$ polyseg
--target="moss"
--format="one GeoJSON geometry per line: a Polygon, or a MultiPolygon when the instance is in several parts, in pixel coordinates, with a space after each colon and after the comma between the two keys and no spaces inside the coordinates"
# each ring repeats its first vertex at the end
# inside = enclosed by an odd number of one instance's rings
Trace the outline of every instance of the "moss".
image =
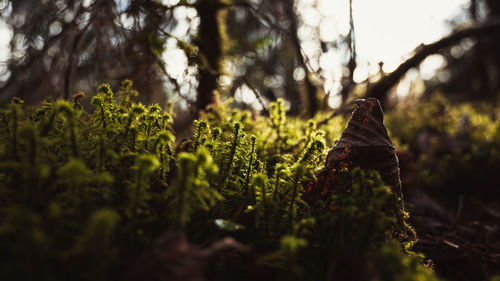
{"type": "Polygon", "coordinates": [[[337,117],[320,130],[314,125],[321,116],[308,121],[287,117],[284,101],[280,100],[272,104],[270,116],[251,116],[250,112],[235,110],[224,103],[195,122],[192,140],[176,143],[176,136],[170,126],[172,116],[157,105],[145,106],[134,102],[135,92],[130,81],[124,81],[116,96],[108,85],[101,85],[92,99],[93,111],[88,111],[64,101],[46,101],[34,111],[24,111],[21,100],[16,100],[0,114],[0,121],[3,125],[0,131],[0,245],[5,262],[0,265],[0,279],[32,279],[32,272],[44,271],[43,280],[120,279],[138,256],[166,231],[183,231],[193,243],[203,244],[229,233],[241,242],[252,246],[257,263],[259,279],[273,280],[294,279],[327,280],[332,262],[343,258],[341,248],[356,249],[363,257],[380,266],[391,266],[397,269],[379,269],[385,280],[395,280],[402,276],[418,276],[433,273],[420,269],[422,262],[406,252],[391,253],[386,243],[400,243],[409,240],[411,229],[406,223],[407,215],[400,210],[396,198],[384,184],[376,172],[357,169],[346,171],[336,193],[327,201],[317,202],[310,206],[302,200],[305,182],[313,180],[317,171],[324,167],[326,149],[340,136],[345,120],[337,117]]]}

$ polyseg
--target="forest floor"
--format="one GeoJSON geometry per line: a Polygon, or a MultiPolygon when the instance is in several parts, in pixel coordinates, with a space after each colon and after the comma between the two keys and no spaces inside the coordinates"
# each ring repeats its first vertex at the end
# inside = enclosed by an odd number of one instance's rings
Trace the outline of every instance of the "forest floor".
{"type": "Polygon", "coordinates": [[[418,236],[418,241],[415,246],[415,251],[424,253],[430,265],[438,275],[447,280],[486,280],[499,273],[500,267],[500,220],[500,201],[497,197],[490,200],[473,195],[459,195],[455,203],[445,202],[436,197],[430,195],[418,187],[405,188],[406,201],[410,207],[414,225],[418,236]]]}

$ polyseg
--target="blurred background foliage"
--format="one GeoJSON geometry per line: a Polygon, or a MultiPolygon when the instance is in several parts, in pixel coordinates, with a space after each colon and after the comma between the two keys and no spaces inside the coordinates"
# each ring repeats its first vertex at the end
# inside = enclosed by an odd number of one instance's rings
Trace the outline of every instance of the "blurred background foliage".
{"type": "Polygon", "coordinates": [[[77,91],[91,93],[99,83],[106,82],[116,89],[123,79],[132,79],[141,94],[139,101],[164,105],[168,102],[179,104],[175,109],[191,117],[194,112],[207,109],[208,105],[234,96],[238,107],[266,110],[270,102],[282,97],[290,107],[290,114],[312,116],[319,111],[337,107],[357,97],[368,95],[375,96],[391,106],[401,97],[396,94],[400,80],[404,79],[405,95],[430,95],[438,90],[453,100],[497,100],[499,91],[500,59],[497,51],[500,47],[498,22],[499,6],[495,0],[471,0],[449,23],[452,38],[436,49],[425,45],[417,46],[410,58],[417,59],[393,77],[384,67],[384,62],[380,62],[379,70],[360,80],[355,74],[360,65],[357,59],[354,8],[364,9],[351,0],[339,14],[348,14],[347,30],[334,36],[326,36],[328,27],[318,23],[322,13],[310,11],[321,9],[323,4],[312,1],[284,0],[275,1],[243,0],[162,0],[86,0],[2,1],[0,5],[4,29],[12,31],[7,60],[0,85],[0,102],[5,103],[13,96],[21,97],[28,103],[36,103],[48,96],[68,98],[77,91]],[[437,55],[440,67],[432,77],[418,77],[418,65],[429,55],[437,55]],[[338,54],[336,74],[328,71],[328,63],[323,62],[332,52],[338,54]],[[480,27],[463,36],[452,37],[454,33],[474,28],[480,27]],[[380,79],[388,76],[395,79],[380,79]]]}

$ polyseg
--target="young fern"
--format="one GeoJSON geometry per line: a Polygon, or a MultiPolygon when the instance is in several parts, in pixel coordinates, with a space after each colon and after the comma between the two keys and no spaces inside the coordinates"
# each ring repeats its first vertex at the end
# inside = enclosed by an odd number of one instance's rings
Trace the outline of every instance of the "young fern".
{"type": "Polygon", "coordinates": [[[27,142],[28,150],[28,155],[29,163],[32,167],[36,164],[37,160],[37,150],[38,138],[36,134],[36,130],[34,129],[32,124],[27,124],[23,126],[22,126],[19,131],[19,136],[21,140],[25,140],[27,142]]]}
{"type": "Polygon", "coordinates": [[[290,176],[290,172],[287,164],[283,163],[278,163],[275,168],[274,182],[273,199],[273,200],[277,200],[278,199],[278,195],[280,191],[280,188],[282,184],[286,183],[290,176]]]}
{"type": "Polygon", "coordinates": [[[96,123],[99,124],[105,134],[107,128],[111,126],[115,126],[118,121],[118,117],[120,116],[119,109],[115,102],[114,103],[113,92],[108,84],[103,84],[98,87],[96,95],[92,98],[91,103],[93,105],[97,108],[98,114],[94,114],[95,116],[96,123]]]}
{"type": "Polygon", "coordinates": [[[177,176],[173,184],[167,191],[167,195],[170,200],[170,215],[175,229],[184,229],[189,221],[192,213],[198,210],[208,211],[215,203],[223,198],[218,192],[210,187],[209,180],[217,174],[218,168],[207,150],[203,148],[199,148],[194,154],[184,152],[178,155],[177,161],[179,166],[177,176]]]}
{"type": "Polygon", "coordinates": [[[255,151],[256,137],[252,135],[251,138],[251,145],[252,145],[249,162],[248,163],[248,167],[246,173],[244,188],[245,196],[248,198],[252,197],[253,201],[255,201],[255,192],[248,189],[250,183],[250,179],[253,166],[254,163],[255,151]],[[249,191],[250,192],[252,193],[250,195],[249,191]]]}
{"type": "Polygon", "coordinates": [[[286,108],[284,104],[284,100],[282,98],[278,98],[276,102],[271,104],[270,111],[270,118],[273,129],[274,128],[276,135],[276,142],[278,153],[281,153],[282,145],[282,140],[283,136],[282,135],[283,127],[286,122],[286,108]]]}
{"type": "Polygon", "coordinates": [[[38,159],[40,138],[37,135],[37,131],[33,126],[33,124],[25,123],[19,128],[19,145],[26,148],[27,152],[26,154],[21,154],[19,159],[22,163],[21,166],[22,170],[20,171],[23,184],[23,195],[24,201],[32,205],[36,201],[36,197],[40,196],[40,187],[49,174],[49,167],[48,167],[38,159]]]}
{"type": "Polygon", "coordinates": [[[313,136],[311,140],[307,145],[302,155],[299,159],[298,163],[306,163],[312,159],[315,153],[322,153],[326,147],[325,141],[324,138],[324,132],[322,131],[318,131],[313,134],[313,136]]]}
{"type": "Polygon", "coordinates": [[[221,136],[222,132],[221,128],[220,127],[216,127],[213,129],[212,136],[213,136],[212,139],[213,142],[217,141],[217,139],[221,136]]]}
{"type": "Polygon", "coordinates": [[[131,126],[129,130],[130,130],[131,138],[130,150],[133,152],[136,152],[137,150],[137,145],[136,145],[139,133],[139,129],[135,126],[131,126]]]}
{"type": "Polygon", "coordinates": [[[306,135],[304,144],[304,148],[306,148],[309,144],[312,138],[314,131],[314,129],[316,125],[314,121],[315,120],[309,120],[307,123],[306,135]]]}
{"type": "Polygon", "coordinates": [[[98,94],[92,98],[91,104],[97,107],[100,115],[100,124],[104,130],[105,128],[106,130],[107,124],[106,119],[108,118],[104,103],[105,103],[105,98],[104,94],[98,94]]]}
{"type": "Polygon", "coordinates": [[[224,190],[225,190],[230,177],[231,177],[232,169],[234,161],[240,141],[241,136],[242,124],[238,122],[235,122],[233,126],[234,127],[233,136],[232,134],[233,137],[230,148],[228,160],[225,169],[221,171],[221,186],[219,187],[219,191],[224,190]]]}
{"type": "Polygon", "coordinates": [[[0,110],[0,118],[2,125],[2,130],[6,131],[1,133],[5,134],[9,136],[10,134],[10,132],[8,120],[8,114],[9,114],[8,110],[2,110],[4,109],[0,110]]]}
{"type": "Polygon", "coordinates": [[[23,101],[17,98],[13,98],[10,104],[9,104],[12,121],[12,138],[11,142],[12,146],[12,156],[14,160],[19,160],[18,151],[18,135],[19,119],[23,113],[22,106],[24,103],[23,101]]]}
{"type": "Polygon", "coordinates": [[[123,116],[126,120],[126,124],[124,130],[122,134],[122,143],[126,143],[130,132],[133,131],[132,134],[132,139],[131,150],[135,152],[135,142],[137,134],[137,129],[135,125],[134,126],[134,122],[146,112],[146,109],[142,104],[138,103],[140,104],[133,105],[129,111],[129,112],[123,115],[123,116]]]}
{"type": "Polygon", "coordinates": [[[256,224],[257,228],[263,227],[261,226],[263,220],[263,225],[265,236],[269,236],[270,226],[270,222],[271,202],[271,194],[267,187],[268,183],[267,178],[264,174],[260,173],[256,173],[252,178],[251,185],[254,191],[255,195],[255,204],[254,208],[256,209],[256,224]]]}
{"type": "Polygon", "coordinates": [[[301,191],[301,187],[300,183],[305,174],[305,168],[302,164],[298,163],[292,167],[292,172],[293,182],[292,182],[290,202],[288,208],[288,229],[292,230],[295,219],[297,218],[297,213],[298,209],[296,204],[300,199],[301,191]]]}
{"type": "Polygon", "coordinates": [[[68,185],[68,189],[66,194],[67,200],[71,202],[75,207],[80,207],[81,204],[87,202],[89,198],[88,193],[87,184],[92,175],[92,171],[86,166],[84,162],[79,159],[74,158],[69,160],[65,165],[61,166],[57,172],[58,175],[62,181],[62,183],[68,185]]]}
{"type": "Polygon", "coordinates": [[[146,130],[145,128],[146,133],[144,145],[144,149],[149,150],[149,143],[151,136],[155,134],[158,129],[160,128],[159,121],[161,117],[160,113],[161,109],[157,104],[156,104],[149,106],[147,112],[145,116],[145,121],[146,130]]]}
{"type": "Polygon", "coordinates": [[[44,100],[40,109],[37,110],[36,115],[42,120],[37,120],[41,125],[39,136],[43,137],[47,136],[53,128],[55,119],[56,119],[57,115],[57,110],[55,106],[55,103],[50,100],[44,100]],[[48,115],[48,120],[45,119],[46,115],[48,115]]]}
{"type": "Polygon", "coordinates": [[[138,91],[132,89],[133,84],[134,83],[130,80],[127,79],[122,82],[120,90],[116,93],[117,99],[117,104],[124,110],[130,109],[129,108],[133,105],[132,100],[133,98],[138,96],[139,95],[138,91]]]}
{"type": "Polygon", "coordinates": [[[163,177],[169,170],[169,165],[171,160],[173,160],[173,152],[172,145],[175,140],[175,136],[169,131],[161,131],[157,136],[153,148],[152,152],[160,155],[160,164],[161,162],[160,171],[160,175],[163,177]]]}
{"type": "Polygon", "coordinates": [[[202,139],[205,133],[208,129],[208,125],[206,121],[202,120],[195,120],[194,123],[195,130],[194,143],[194,151],[196,151],[200,145],[202,139]]]}
{"type": "Polygon", "coordinates": [[[66,120],[67,126],[67,130],[69,131],[69,135],[72,155],[74,158],[78,158],[79,154],[78,143],[77,135],[76,122],[78,115],[68,102],[60,100],[61,101],[57,101],[56,106],[57,112],[66,120]]]}
{"type": "Polygon", "coordinates": [[[156,156],[149,154],[143,154],[138,157],[135,164],[132,168],[135,172],[135,179],[133,183],[129,186],[128,191],[128,202],[127,215],[131,217],[135,217],[141,212],[141,208],[147,206],[147,200],[151,199],[151,196],[149,192],[149,180],[148,176],[157,169],[160,165],[160,163],[156,157],[156,156]]]}

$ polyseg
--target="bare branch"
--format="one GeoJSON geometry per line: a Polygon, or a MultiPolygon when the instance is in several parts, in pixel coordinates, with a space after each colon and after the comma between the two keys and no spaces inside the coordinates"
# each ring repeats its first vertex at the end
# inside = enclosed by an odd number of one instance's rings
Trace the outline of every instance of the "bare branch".
{"type": "Polygon", "coordinates": [[[258,100],[261,105],[263,109],[262,110],[264,114],[267,114],[269,112],[267,107],[264,102],[261,96],[254,86],[250,83],[246,77],[242,77],[242,81],[250,88],[258,100]]]}
{"type": "Polygon", "coordinates": [[[490,32],[500,30],[500,19],[493,19],[477,26],[458,31],[433,43],[427,45],[423,45],[418,48],[415,54],[400,65],[396,70],[384,77],[375,84],[372,87],[366,94],[367,97],[374,97],[380,100],[380,101],[383,106],[387,98],[387,94],[390,89],[398,83],[398,82],[406,73],[409,69],[416,67],[426,58],[430,55],[438,53],[443,49],[451,46],[466,38],[479,36],[479,35],[490,32]]]}

